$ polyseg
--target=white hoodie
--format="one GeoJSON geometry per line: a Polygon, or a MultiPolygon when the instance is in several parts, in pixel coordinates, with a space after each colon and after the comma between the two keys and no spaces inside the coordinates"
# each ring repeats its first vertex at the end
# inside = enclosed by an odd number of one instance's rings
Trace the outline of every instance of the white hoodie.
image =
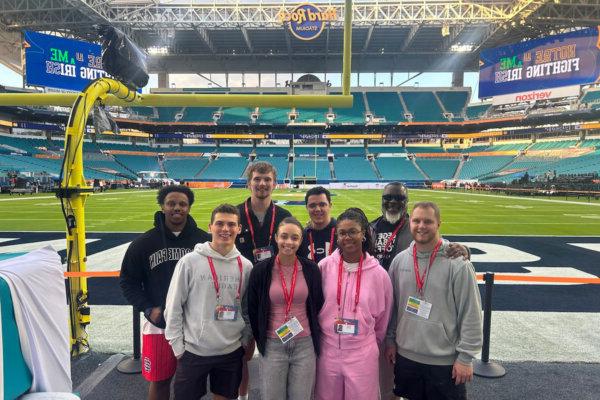
{"type": "Polygon", "coordinates": [[[213,356],[231,353],[250,340],[251,334],[247,310],[246,291],[252,267],[252,263],[242,256],[235,247],[225,256],[212,249],[207,241],[206,243],[195,245],[194,251],[181,258],[177,264],[169,287],[164,314],[166,321],[165,337],[170,343],[177,358],[186,351],[201,356],[213,356]],[[237,305],[239,312],[236,321],[217,321],[214,317],[217,301],[216,292],[207,256],[212,257],[220,288],[221,305],[237,305]],[[241,303],[236,299],[240,276],[237,257],[241,257],[243,267],[242,272],[241,303]]]}

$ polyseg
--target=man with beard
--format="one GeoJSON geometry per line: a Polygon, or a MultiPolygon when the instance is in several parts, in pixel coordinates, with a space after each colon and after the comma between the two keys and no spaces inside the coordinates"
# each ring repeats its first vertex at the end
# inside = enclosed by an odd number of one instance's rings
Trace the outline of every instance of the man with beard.
{"type": "MultiPolygon", "coordinates": [[[[388,270],[395,256],[409,247],[413,239],[410,229],[410,220],[407,212],[408,198],[408,190],[405,185],[399,182],[391,182],[384,187],[382,198],[382,216],[371,222],[375,240],[375,255],[384,269],[388,270]]],[[[386,360],[384,356],[384,348],[380,352],[380,386],[381,396],[383,400],[393,399],[393,367],[386,360]]],[[[470,254],[468,248],[456,243],[452,243],[447,245],[445,252],[448,257],[453,258],[460,257],[469,258],[470,254]]]]}
{"type": "Polygon", "coordinates": [[[388,270],[392,260],[396,254],[408,247],[412,240],[408,220],[407,208],[408,200],[408,190],[401,182],[391,182],[385,186],[382,196],[382,216],[371,222],[371,226],[374,232],[375,242],[375,255],[384,269],[388,270]]]}
{"type": "Polygon", "coordinates": [[[172,185],[161,188],[158,193],[157,200],[162,210],[155,212],[153,228],[134,240],[128,248],[123,260],[120,275],[120,285],[124,296],[134,307],[143,312],[146,319],[142,332],[142,375],[150,382],[148,396],[149,400],[165,400],[170,398],[170,385],[177,363],[173,350],[164,336],[165,320],[163,315],[169,285],[176,265],[180,258],[193,250],[196,244],[209,241],[210,237],[206,232],[198,228],[193,218],[188,214],[194,201],[194,194],[187,186],[172,185]]]}
{"type": "MultiPolygon", "coordinates": [[[[385,186],[382,196],[382,215],[370,223],[374,232],[375,240],[375,255],[384,269],[388,270],[391,263],[394,257],[409,246],[413,239],[410,231],[409,222],[409,217],[407,212],[408,198],[408,190],[405,185],[399,182],[391,182],[385,186]]],[[[461,256],[469,259],[470,255],[468,248],[456,243],[451,243],[445,253],[450,257],[455,258],[461,256]]]]}
{"type": "Polygon", "coordinates": [[[448,257],[443,250],[449,243],[441,237],[439,230],[441,223],[440,210],[434,202],[420,202],[414,205],[409,223],[414,242],[393,260],[389,272],[394,288],[394,305],[388,327],[386,357],[395,370],[395,395],[415,400],[451,399],[460,400],[467,399],[465,383],[472,380],[473,373],[472,360],[481,351],[483,339],[480,295],[474,267],[468,260],[448,257]]]}
{"type": "Polygon", "coordinates": [[[331,195],[329,191],[321,186],[317,186],[308,190],[305,196],[305,204],[311,220],[304,230],[303,239],[302,243],[297,254],[310,259],[317,263],[324,258],[332,254],[337,247],[335,238],[336,220],[331,217],[331,195]]]}
{"type": "MultiPolygon", "coordinates": [[[[242,255],[255,265],[259,262],[271,258],[277,254],[277,246],[274,238],[276,230],[282,220],[291,216],[290,212],[274,204],[271,197],[272,193],[276,186],[277,178],[275,169],[269,162],[256,162],[247,169],[247,185],[251,192],[251,196],[243,203],[237,206],[241,217],[242,232],[237,236],[236,246],[242,255]]],[[[247,346],[243,365],[242,380],[239,390],[239,399],[247,399],[249,378],[248,373],[247,362],[252,358],[254,351],[254,341],[247,346]]]]}

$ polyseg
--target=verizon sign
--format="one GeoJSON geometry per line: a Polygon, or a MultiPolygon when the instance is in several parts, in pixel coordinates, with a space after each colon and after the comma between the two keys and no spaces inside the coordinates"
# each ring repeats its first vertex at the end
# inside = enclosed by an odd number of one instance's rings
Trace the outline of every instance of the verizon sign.
{"type": "Polygon", "coordinates": [[[566,97],[579,96],[580,92],[580,86],[578,85],[564,87],[543,89],[511,94],[496,96],[492,97],[492,105],[499,105],[524,102],[534,102],[540,100],[545,100],[566,97]]]}

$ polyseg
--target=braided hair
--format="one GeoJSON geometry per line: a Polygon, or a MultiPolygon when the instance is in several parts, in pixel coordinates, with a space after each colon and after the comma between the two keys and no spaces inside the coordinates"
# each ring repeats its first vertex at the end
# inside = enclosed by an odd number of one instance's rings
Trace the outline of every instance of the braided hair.
{"type": "Polygon", "coordinates": [[[337,223],[338,223],[344,220],[350,220],[355,222],[359,224],[364,234],[365,239],[362,244],[362,251],[370,254],[374,254],[374,242],[372,233],[370,225],[368,219],[363,211],[359,208],[355,207],[352,207],[347,209],[343,212],[337,217],[337,223]]]}

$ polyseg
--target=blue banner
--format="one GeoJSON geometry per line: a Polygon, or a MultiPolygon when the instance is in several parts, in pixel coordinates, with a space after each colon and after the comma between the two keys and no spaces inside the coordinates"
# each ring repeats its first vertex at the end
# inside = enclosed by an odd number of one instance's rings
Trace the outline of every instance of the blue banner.
{"type": "Polygon", "coordinates": [[[56,124],[49,124],[39,123],[24,121],[17,121],[14,126],[16,128],[35,130],[65,132],[64,126],[56,124]]]}
{"type": "Polygon", "coordinates": [[[598,27],[594,27],[553,36],[521,42],[516,44],[484,50],[480,54],[479,98],[485,98],[507,94],[525,92],[549,88],[589,84],[596,82],[600,76],[600,40],[598,27]]]}
{"type": "Polygon", "coordinates": [[[24,31],[25,67],[25,81],[27,85],[49,87],[77,91],[81,91],[92,81],[98,78],[109,76],[102,68],[101,49],[100,45],[72,39],[68,39],[29,31],[24,31]]]}

